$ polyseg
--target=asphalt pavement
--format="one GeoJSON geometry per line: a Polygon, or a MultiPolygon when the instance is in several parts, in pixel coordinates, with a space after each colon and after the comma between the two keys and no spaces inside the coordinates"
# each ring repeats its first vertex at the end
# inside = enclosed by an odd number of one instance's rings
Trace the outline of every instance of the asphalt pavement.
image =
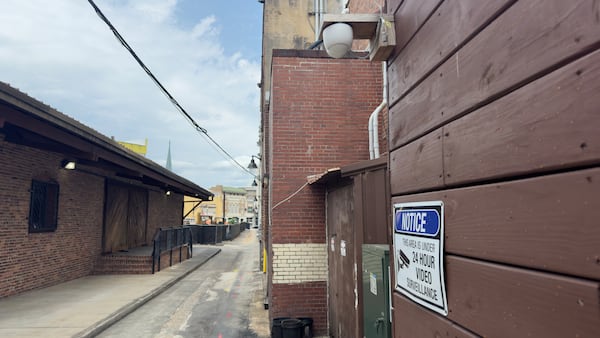
{"type": "MultiPolygon", "coordinates": [[[[93,337],[140,307],[172,286],[219,253],[221,249],[217,246],[194,245],[193,257],[181,263],[151,275],[91,275],[47,288],[39,289],[0,299],[0,337],[93,337]]],[[[262,307],[256,306],[250,316],[254,318],[252,324],[260,331],[269,332],[268,314],[262,307]]],[[[261,295],[260,289],[256,291],[257,298],[261,295]]],[[[255,231],[247,231],[245,235],[251,235],[255,231]]],[[[262,298],[256,302],[262,305],[262,298]]]]}

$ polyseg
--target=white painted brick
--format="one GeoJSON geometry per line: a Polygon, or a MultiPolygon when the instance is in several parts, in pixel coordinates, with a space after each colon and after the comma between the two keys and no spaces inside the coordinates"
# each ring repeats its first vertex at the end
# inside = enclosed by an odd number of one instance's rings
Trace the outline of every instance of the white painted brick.
{"type": "Polygon", "coordinates": [[[321,244],[273,244],[273,268],[274,272],[273,279],[273,283],[299,283],[313,281],[323,281],[327,280],[327,248],[325,243],[321,244]]]}

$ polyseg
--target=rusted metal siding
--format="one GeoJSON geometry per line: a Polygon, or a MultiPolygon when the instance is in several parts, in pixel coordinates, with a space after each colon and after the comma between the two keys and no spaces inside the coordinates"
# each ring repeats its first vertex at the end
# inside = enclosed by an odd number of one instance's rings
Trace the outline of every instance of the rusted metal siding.
{"type": "Polygon", "coordinates": [[[598,224],[600,204],[600,123],[598,91],[600,86],[600,7],[596,1],[523,0],[517,1],[422,1],[406,0],[387,10],[395,14],[398,46],[388,64],[390,88],[390,186],[393,203],[442,200],[445,207],[445,276],[449,310],[447,318],[423,309],[398,293],[393,295],[395,337],[475,336],[508,337],[528,336],[533,337],[600,336],[600,228],[598,224]]]}

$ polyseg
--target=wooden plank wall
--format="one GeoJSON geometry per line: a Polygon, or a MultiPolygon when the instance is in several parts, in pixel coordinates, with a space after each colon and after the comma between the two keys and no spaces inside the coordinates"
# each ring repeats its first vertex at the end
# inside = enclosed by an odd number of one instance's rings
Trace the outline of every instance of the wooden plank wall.
{"type": "Polygon", "coordinates": [[[363,288],[361,268],[362,264],[362,245],[366,243],[373,244],[391,244],[389,221],[390,216],[389,197],[387,179],[387,158],[375,160],[349,165],[341,169],[342,179],[328,183],[326,202],[328,267],[329,265],[328,284],[329,336],[334,338],[363,337],[364,333],[363,320],[363,288]],[[341,254],[341,241],[345,241],[346,255],[341,254]]]}
{"type": "Polygon", "coordinates": [[[128,193],[126,189],[121,186],[108,184],[106,186],[105,215],[105,219],[103,239],[103,252],[106,253],[114,252],[127,249],[127,227],[125,226],[127,221],[128,207],[128,193]]]}
{"type": "Polygon", "coordinates": [[[394,14],[398,45],[388,63],[389,97],[390,186],[393,203],[440,200],[445,203],[445,264],[449,314],[444,317],[422,308],[398,293],[393,295],[395,337],[522,337],[600,337],[600,94],[600,2],[589,0],[497,0],[493,1],[461,0],[429,1],[388,1],[388,13],[394,14]]]}
{"type": "Polygon", "coordinates": [[[342,337],[357,337],[357,326],[358,310],[354,307],[356,280],[356,274],[354,270],[355,258],[360,247],[360,242],[357,248],[355,237],[355,220],[353,216],[354,204],[354,198],[353,194],[354,186],[346,183],[345,185],[327,189],[327,242],[329,274],[328,290],[329,294],[328,304],[329,312],[329,336],[337,338],[342,337]],[[342,254],[341,243],[345,243],[345,255],[342,254]]]}

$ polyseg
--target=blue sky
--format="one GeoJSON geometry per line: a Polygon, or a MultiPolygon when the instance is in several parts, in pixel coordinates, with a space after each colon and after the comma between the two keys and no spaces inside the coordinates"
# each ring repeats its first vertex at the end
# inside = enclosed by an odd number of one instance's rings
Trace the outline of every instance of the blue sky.
{"type": "Polygon", "coordinates": [[[247,57],[260,62],[261,52],[262,16],[262,10],[263,6],[255,0],[216,1],[200,0],[184,0],[179,2],[176,12],[176,16],[180,18],[182,27],[188,29],[194,25],[201,16],[215,15],[218,20],[218,24],[220,31],[221,40],[224,46],[226,54],[230,54],[238,51],[247,57]]]}
{"type": "MultiPolygon", "coordinates": [[[[248,186],[253,178],[225,158],[187,123],[114,37],[106,25],[100,20],[86,0],[3,0],[0,15],[0,80],[11,85],[106,135],[125,141],[142,143],[148,138],[148,158],[160,164],[165,165],[168,145],[170,140],[174,172],[206,188],[219,184],[231,186],[248,186]]],[[[258,153],[259,93],[262,17],[262,4],[251,0],[211,1],[199,0],[94,0],[98,6],[162,83],[199,124],[239,162],[246,166],[252,154],[258,153]]]]}

